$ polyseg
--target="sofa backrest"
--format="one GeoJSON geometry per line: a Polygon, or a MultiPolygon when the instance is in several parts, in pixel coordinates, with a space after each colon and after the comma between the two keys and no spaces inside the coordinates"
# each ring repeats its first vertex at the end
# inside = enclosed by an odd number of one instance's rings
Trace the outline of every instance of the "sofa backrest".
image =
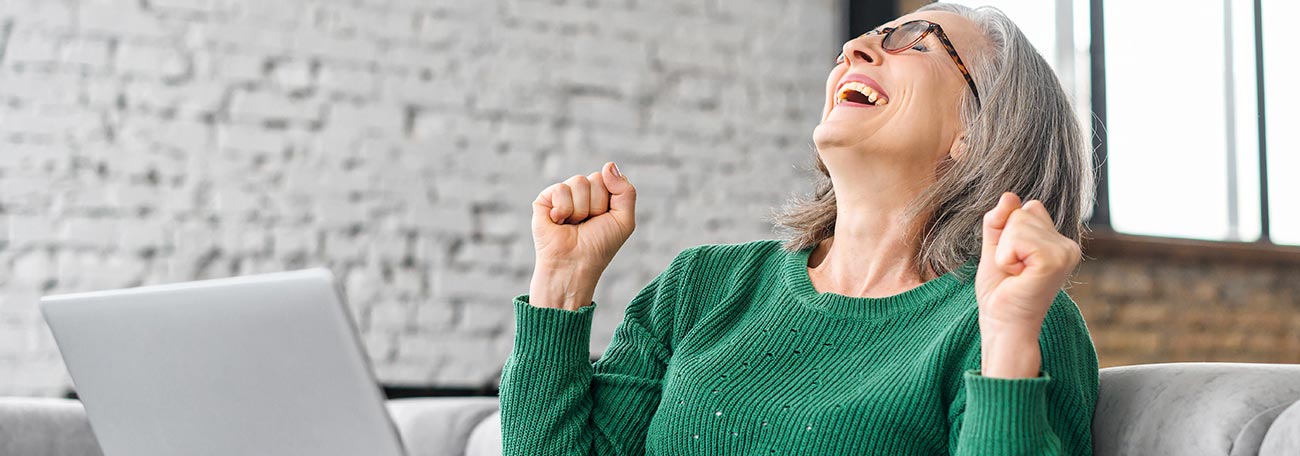
{"type": "MultiPolygon", "coordinates": [[[[1263,438],[1281,412],[1300,399],[1300,365],[1232,363],[1170,363],[1114,367],[1101,370],[1099,396],[1093,423],[1094,455],[1101,456],[1143,454],[1210,455],[1241,456],[1258,454],[1263,438]]],[[[1300,454],[1300,448],[1292,448],[1290,454],[1300,454]]]]}
{"type": "Polygon", "coordinates": [[[79,401],[59,399],[21,398],[0,398],[0,455],[65,456],[103,456],[89,425],[84,409],[79,401]]]}

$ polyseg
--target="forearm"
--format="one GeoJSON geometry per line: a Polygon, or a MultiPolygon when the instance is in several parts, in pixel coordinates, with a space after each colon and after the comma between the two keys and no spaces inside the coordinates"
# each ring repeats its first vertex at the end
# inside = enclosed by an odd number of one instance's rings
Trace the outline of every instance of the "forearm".
{"type": "Polygon", "coordinates": [[[1023,454],[1074,456],[1091,455],[1091,425],[1097,394],[1098,371],[1095,352],[1087,328],[1077,307],[1064,292],[1059,292],[1042,321],[997,319],[995,315],[981,313],[979,323],[980,357],[976,365],[968,364],[964,376],[964,404],[953,404],[960,414],[953,422],[954,432],[960,432],[953,454],[960,456],[1023,454]]]}
{"type": "Polygon", "coordinates": [[[593,309],[571,312],[531,305],[527,296],[519,296],[514,300],[516,329],[514,347],[503,368],[500,390],[503,449],[505,455],[541,455],[586,454],[591,444],[590,420],[591,402],[589,391],[593,375],[593,368],[589,360],[590,329],[593,309]]]}

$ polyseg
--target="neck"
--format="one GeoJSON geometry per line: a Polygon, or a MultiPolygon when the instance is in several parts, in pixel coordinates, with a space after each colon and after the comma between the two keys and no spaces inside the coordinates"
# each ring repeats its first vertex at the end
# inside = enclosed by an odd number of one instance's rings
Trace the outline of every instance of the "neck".
{"type": "MultiPolygon", "coordinates": [[[[832,172],[832,181],[836,191],[837,214],[834,235],[817,246],[810,257],[810,277],[825,290],[848,296],[875,297],[894,295],[918,286],[934,274],[927,268],[925,276],[920,273],[915,257],[920,247],[920,228],[904,218],[907,207],[928,183],[925,179],[915,179],[916,172],[867,172],[849,176],[838,176],[832,172]]],[[[851,169],[869,170],[882,168],[856,166],[851,169]]]]}

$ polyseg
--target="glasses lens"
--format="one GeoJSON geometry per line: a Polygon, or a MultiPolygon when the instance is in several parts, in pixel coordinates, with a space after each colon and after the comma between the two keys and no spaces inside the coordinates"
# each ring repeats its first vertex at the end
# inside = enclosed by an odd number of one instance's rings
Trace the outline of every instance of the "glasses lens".
{"type": "Polygon", "coordinates": [[[881,46],[888,51],[896,51],[904,49],[910,46],[915,42],[919,40],[929,27],[929,23],[922,21],[911,21],[900,26],[887,36],[881,46]]]}

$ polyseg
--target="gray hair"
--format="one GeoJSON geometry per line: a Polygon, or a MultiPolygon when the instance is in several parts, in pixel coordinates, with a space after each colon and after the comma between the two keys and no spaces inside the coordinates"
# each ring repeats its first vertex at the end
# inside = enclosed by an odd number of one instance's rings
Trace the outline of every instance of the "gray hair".
{"type": "MultiPolygon", "coordinates": [[[[977,107],[971,91],[966,91],[959,105],[961,121],[965,128],[965,153],[956,159],[942,161],[936,169],[936,182],[912,201],[905,215],[912,225],[920,228],[920,246],[915,258],[921,277],[927,276],[927,266],[941,276],[980,254],[982,243],[982,218],[1005,191],[1015,192],[1024,201],[1039,199],[1054,219],[1056,230],[1079,243],[1085,230],[1081,217],[1091,210],[1095,182],[1090,149],[1070,101],[1049,65],[1012,21],[998,9],[986,6],[976,9],[954,4],[932,3],[916,11],[948,11],[972,20],[990,42],[989,48],[972,56],[969,68],[980,92],[983,106],[977,107]]],[[[785,239],[783,247],[790,252],[805,249],[833,236],[836,220],[835,194],[826,166],[814,151],[817,169],[812,197],[796,198],[771,217],[785,239]]]]}

